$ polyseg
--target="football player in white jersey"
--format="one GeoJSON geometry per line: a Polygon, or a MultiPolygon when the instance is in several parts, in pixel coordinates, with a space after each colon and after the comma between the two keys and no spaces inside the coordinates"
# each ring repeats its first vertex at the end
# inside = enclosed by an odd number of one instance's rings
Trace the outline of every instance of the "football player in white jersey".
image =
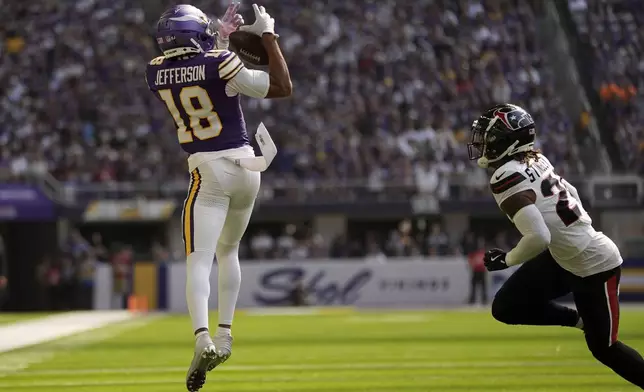
{"type": "Polygon", "coordinates": [[[522,238],[514,248],[508,251],[493,249],[486,252],[484,260],[488,270],[495,271],[522,264],[496,294],[492,307],[492,315],[500,322],[515,325],[548,325],[576,327],[584,331],[588,347],[594,357],[626,380],[644,389],[644,360],[638,352],[618,340],[619,314],[619,287],[622,259],[618,248],[610,238],[593,228],[591,219],[582,206],[576,188],[557,175],[547,158],[534,149],[535,135],[535,124],[530,114],[517,105],[503,104],[487,110],[472,124],[472,139],[468,146],[470,159],[477,160],[480,167],[493,170],[490,187],[498,205],[522,234],[522,238]],[[557,304],[553,301],[569,293],[573,294],[577,310],[557,304]]]}
{"type": "Polygon", "coordinates": [[[240,3],[232,3],[216,29],[215,23],[196,7],[185,4],[176,5],[166,10],[157,23],[156,40],[163,55],[153,59],[146,68],[146,80],[149,88],[164,105],[175,121],[178,140],[183,150],[187,152],[191,181],[182,216],[183,232],[187,262],[186,297],[195,337],[194,355],[186,377],[186,389],[191,392],[200,391],[206,380],[206,373],[226,361],[231,355],[233,341],[231,331],[241,280],[239,260],[239,245],[251,217],[260,185],[260,172],[267,168],[277,151],[267,130],[261,124],[256,135],[262,156],[256,157],[249,141],[239,95],[257,98],[281,98],[290,96],[292,88],[289,72],[278,43],[273,19],[264,8],[254,4],[255,24],[240,26],[244,20],[237,12],[240,3]],[[269,58],[268,72],[247,69],[235,53],[228,51],[229,36],[238,29],[260,36],[269,58]],[[218,326],[214,336],[210,337],[209,322],[210,275],[215,255],[218,263],[218,326]]]}

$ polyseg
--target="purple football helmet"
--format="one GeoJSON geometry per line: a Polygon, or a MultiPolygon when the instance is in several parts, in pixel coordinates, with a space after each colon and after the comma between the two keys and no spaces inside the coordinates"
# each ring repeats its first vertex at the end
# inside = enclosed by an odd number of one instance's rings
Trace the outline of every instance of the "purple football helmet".
{"type": "Polygon", "coordinates": [[[209,51],[215,47],[215,38],[216,27],[211,19],[207,17],[205,13],[191,5],[181,4],[172,7],[165,11],[160,18],[157,24],[156,39],[159,47],[166,57],[174,57],[209,51]]]}

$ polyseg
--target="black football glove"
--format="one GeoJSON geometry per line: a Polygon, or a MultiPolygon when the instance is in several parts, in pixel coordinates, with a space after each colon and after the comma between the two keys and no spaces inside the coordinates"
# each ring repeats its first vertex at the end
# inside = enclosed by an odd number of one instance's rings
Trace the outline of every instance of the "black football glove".
{"type": "Polygon", "coordinates": [[[484,258],[484,265],[488,271],[494,271],[503,270],[509,267],[505,260],[507,252],[497,248],[493,249],[489,250],[485,253],[484,258]]]}

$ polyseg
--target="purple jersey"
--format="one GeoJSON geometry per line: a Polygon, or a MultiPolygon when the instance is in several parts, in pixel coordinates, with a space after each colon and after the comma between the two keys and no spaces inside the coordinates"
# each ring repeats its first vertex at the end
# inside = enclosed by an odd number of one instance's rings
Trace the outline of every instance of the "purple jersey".
{"type": "Polygon", "coordinates": [[[147,65],[146,80],[149,87],[159,99],[163,101],[177,126],[178,138],[182,148],[189,153],[216,151],[242,147],[249,144],[246,126],[240,104],[239,94],[229,97],[226,93],[226,83],[244,67],[235,53],[225,50],[213,50],[187,59],[179,60],[167,59],[163,56],[155,58],[147,65]]]}

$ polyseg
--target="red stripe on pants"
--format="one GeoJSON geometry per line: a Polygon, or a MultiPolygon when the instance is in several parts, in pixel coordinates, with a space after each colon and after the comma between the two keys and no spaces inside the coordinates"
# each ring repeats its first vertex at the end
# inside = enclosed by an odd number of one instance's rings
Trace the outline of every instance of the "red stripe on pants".
{"type": "Polygon", "coordinates": [[[615,343],[618,339],[619,319],[619,310],[618,287],[617,276],[615,275],[610,278],[606,283],[607,287],[608,300],[609,304],[609,309],[611,316],[611,344],[615,343]]]}

